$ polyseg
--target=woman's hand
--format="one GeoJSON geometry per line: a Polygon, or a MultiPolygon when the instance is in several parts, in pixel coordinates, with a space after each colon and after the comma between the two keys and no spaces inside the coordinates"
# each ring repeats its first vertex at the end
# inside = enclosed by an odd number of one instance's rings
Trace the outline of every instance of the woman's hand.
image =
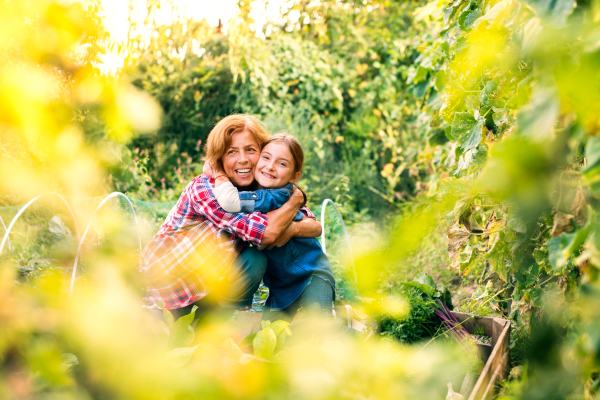
{"type": "Polygon", "coordinates": [[[304,196],[299,189],[295,188],[289,200],[280,208],[267,213],[268,221],[268,225],[263,235],[261,246],[269,246],[274,244],[283,233],[287,230],[298,210],[304,204],[304,196]]]}
{"type": "Polygon", "coordinates": [[[289,202],[293,205],[299,208],[303,206],[305,202],[305,198],[304,195],[301,190],[294,186],[294,190],[288,201],[289,202]]]}
{"type": "Polygon", "coordinates": [[[280,236],[276,238],[274,242],[269,245],[264,244],[258,248],[260,250],[267,249],[271,249],[275,247],[280,247],[286,244],[287,242],[298,234],[298,226],[299,222],[291,222],[286,229],[282,232],[280,236]]]}
{"type": "Polygon", "coordinates": [[[264,245],[259,247],[260,251],[265,248],[270,249],[274,247],[281,247],[294,237],[305,238],[314,238],[320,236],[322,232],[322,228],[320,223],[314,219],[305,217],[300,221],[293,221],[271,245],[264,245]]]}

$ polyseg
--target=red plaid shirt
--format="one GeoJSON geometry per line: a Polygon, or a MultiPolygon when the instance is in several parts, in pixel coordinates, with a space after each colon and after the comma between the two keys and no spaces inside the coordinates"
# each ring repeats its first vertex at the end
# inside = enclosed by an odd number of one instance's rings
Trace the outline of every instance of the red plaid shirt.
{"type": "MultiPolygon", "coordinates": [[[[224,212],[213,195],[214,181],[203,174],[193,179],[187,186],[155,236],[151,240],[144,249],[140,270],[149,280],[145,301],[146,307],[157,308],[159,303],[163,303],[166,309],[182,308],[203,298],[226,277],[235,258],[244,247],[244,242],[249,242],[259,246],[268,224],[267,215],[259,213],[248,214],[224,212]]],[[[300,210],[309,217],[314,218],[313,214],[305,207],[300,210]]]]}

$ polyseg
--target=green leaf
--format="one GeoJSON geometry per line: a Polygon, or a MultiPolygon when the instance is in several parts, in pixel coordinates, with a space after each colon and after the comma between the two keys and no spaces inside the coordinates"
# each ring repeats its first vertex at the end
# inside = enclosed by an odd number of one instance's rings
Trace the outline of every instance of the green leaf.
{"type": "Polygon", "coordinates": [[[506,282],[508,281],[507,270],[505,261],[505,257],[510,254],[509,247],[505,241],[503,232],[500,232],[492,247],[484,256],[484,257],[498,274],[503,281],[506,282]]]}
{"type": "Polygon", "coordinates": [[[443,23],[446,24],[450,21],[451,18],[453,18],[457,10],[457,8],[456,6],[452,6],[452,7],[445,8],[443,12],[443,23]]]}
{"type": "Polygon", "coordinates": [[[445,70],[441,70],[436,73],[435,78],[435,86],[439,93],[440,92],[441,92],[445,84],[446,80],[446,72],[445,70]]]}
{"type": "Polygon", "coordinates": [[[476,258],[477,252],[473,250],[472,246],[466,246],[464,251],[459,254],[459,270],[460,274],[464,276],[464,275],[468,273],[473,265],[476,258]]]}
{"type": "Polygon", "coordinates": [[[173,349],[166,354],[166,360],[168,360],[172,366],[177,367],[182,367],[187,364],[196,350],[200,346],[198,345],[192,347],[181,347],[173,349]]]}
{"type": "Polygon", "coordinates": [[[163,316],[166,324],[169,329],[173,326],[174,322],[174,318],[170,311],[163,307],[162,303],[158,306],[160,306],[163,312],[163,316]]]}
{"type": "Polygon", "coordinates": [[[465,91],[458,82],[451,80],[445,86],[441,93],[444,102],[440,110],[440,115],[446,123],[451,124],[453,120],[456,110],[464,106],[465,97],[466,95],[465,91]]]}
{"type": "Polygon", "coordinates": [[[189,325],[193,322],[197,306],[194,306],[190,314],[181,317],[175,322],[170,326],[170,337],[169,341],[171,346],[176,347],[186,347],[190,345],[193,341],[195,336],[193,328],[189,325]]]}
{"type": "Polygon", "coordinates": [[[51,233],[59,238],[71,237],[71,232],[59,216],[55,216],[50,219],[49,224],[49,230],[51,233]]]}
{"type": "Polygon", "coordinates": [[[517,117],[517,128],[520,133],[537,141],[544,142],[552,138],[554,131],[554,126],[560,110],[560,105],[556,89],[552,87],[541,86],[536,88],[533,94],[531,103],[519,110],[517,117]]]}
{"type": "Polygon", "coordinates": [[[417,84],[422,81],[426,78],[429,71],[430,70],[421,66],[418,66],[416,70],[411,74],[407,77],[407,84],[417,84]]]}
{"type": "Polygon", "coordinates": [[[273,359],[275,347],[277,346],[277,337],[273,330],[269,327],[267,327],[260,331],[259,331],[253,341],[254,355],[257,357],[269,360],[273,359]]]}
{"type": "Polygon", "coordinates": [[[431,276],[424,272],[420,272],[422,273],[417,274],[413,279],[408,285],[415,287],[419,289],[424,293],[431,297],[433,296],[436,289],[436,285],[435,282],[431,276]]]}
{"type": "Polygon", "coordinates": [[[482,90],[480,94],[480,98],[479,99],[482,104],[487,105],[489,104],[489,98],[493,93],[496,89],[498,85],[495,81],[488,81],[482,90]]]}
{"type": "Polygon", "coordinates": [[[452,123],[451,135],[458,141],[462,148],[463,152],[475,147],[482,141],[482,131],[485,121],[482,117],[475,119],[469,112],[458,112],[454,114],[454,119],[452,123]]]}
{"type": "Polygon", "coordinates": [[[234,360],[236,360],[240,359],[243,355],[244,354],[238,345],[230,338],[228,338],[221,344],[220,348],[225,356],[234,360]]]}
{"type": "Polygon", "coordinates": [[[595,137],[590,136],[587,141],[585,152],[586,162],[586,166],[583,170],[583,176],[591,190],[595,194],[600,194],[600,135],[595,137]]]}
{"type": "Polygon", "coordinates": [[[462,30],[467,30],[471,28],[477,19],[481,17],[481,10],[477,9],[475,10],[467,10],[461,13],[458,20],[460,26],[462,30]]]}
{"type": "Polygon", "coordinates": [[[63,353],[60,357],[61,359],[60,368],[62,372],[66,372],[70,370],[74,367],[80,364],[79,363],[77,356],[71,353],[63,353]]]}
{"type": "Polygon", "coordinates": [[[529,3],[535,11],[538,16],[548,24],[552,24],[554,28],[562,27],[566,21],[568,16],[572,13],[574,6],[574,0],[528,0],[527,3],[529,3]]]}

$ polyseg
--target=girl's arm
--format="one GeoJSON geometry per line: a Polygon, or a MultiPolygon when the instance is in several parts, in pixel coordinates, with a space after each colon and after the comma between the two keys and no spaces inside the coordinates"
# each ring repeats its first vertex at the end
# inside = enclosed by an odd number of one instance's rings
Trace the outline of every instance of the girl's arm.
{"type": "MultiPolygon", "coordinates": [[[[266,214],[256,213],[251,214],[227,213],[220,206],[213,193],[214,187],[207,176],[200,175],[191,188],[192,192],[193,206],[199,214],[205,215],[217,228],[225,230],[236,235],[245,241],[251,242],[259,246],[272,244],[289,225],[298,210],[304,201],[303,193],[296,189],[289,200],[280,208],[266,214]]],[[[221,180],[217,178],[217,184],[221,180]]]]}
{"type": "Polygon", "coordinates": [[[215,189],[212,191],[215,197],[222,208],[226,211],[232,213],[236,213],[241,211],[241,203],[238,189],[230,182],[228,181],[219,185],[215,185],[215,189]]]}

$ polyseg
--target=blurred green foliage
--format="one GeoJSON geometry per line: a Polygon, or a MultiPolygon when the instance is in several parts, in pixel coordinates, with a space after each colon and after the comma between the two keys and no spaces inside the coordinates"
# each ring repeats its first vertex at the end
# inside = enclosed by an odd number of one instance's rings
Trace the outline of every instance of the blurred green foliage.
{"type": "MultiPolygon", "coordinates": [[[[94,65],[110,43],[99,22],[97,6],[36,1],[0,3],[0,44],[5,56],[0,60],[1,204],[18,204],[40,192],[56,190],[74,197],[96,196],[108,188],[122,190],[142,200],[172,202],[201,167],[202,144],[214,123],[234,111],[258,115],[272,131],[286,130],[300,138],[307,156],[303,183],[315,204],[328,196],[341,205],[343,215],[355,223],[388,216],[389,235],[371,236],[363,229],[353,244],[360,295],[378,299],[370,312],[411,315],[407,302],[383,292],[440,258],[440,226],[447,232],[449,265],[463,276],[485,283],[463,306],[477,312],[504,314],[513,321],[511,352],[513,365],[524,363],[503,387],[502,399],[596,398],[599,386],[600,234],[598,230],[600,95],[599,1],[467,0],[420,2],[367,1],[362,3],[297,1],[255,33],[250,28],[250,3],[243,2],[225,34],[203,23],[180,19],[167,26],[144,20],[155,36],[131,36],[121,49],[128,58],[120,76],[102,76],[94,65]]],[[[72,301],[67,301],[59,269],[35,267],[51,239],[67,239],[72,228],[43,213],[44,227],[26,233],[37,238],[30,254],[16,241],[17,258],[2,258],[0,287],[5,295],[0,317],[0,396],[11,398],[40,398],[63,395],[78,398],[280,397],[290,394],[307,398],[440,396],[435,389],[461,373],[460,355],[447,348],[416,360],[415,349],[349,341],[314,342],[280,353],[274,328],[265,327],[258,342],[263,360],[286,356],[283,364],[243,358],[231,343],[232,331],[207,321],[198,329],[207,335],[190,334],[188,318],[162,327],[140,314],[131,245],[113,215],[102,216],[107,230],[117,238],[104,246],[86,250],[86,272],[72,301]],[[31,277],[30,285],[14,285],[31,277]]],[[[427,307],[411,299],[413,322],[427,307]]],[[[161,2],[148,1],[148,16],[161,2]]],[[[55,258],[69,262],[68,248],[55,258]]]]}

